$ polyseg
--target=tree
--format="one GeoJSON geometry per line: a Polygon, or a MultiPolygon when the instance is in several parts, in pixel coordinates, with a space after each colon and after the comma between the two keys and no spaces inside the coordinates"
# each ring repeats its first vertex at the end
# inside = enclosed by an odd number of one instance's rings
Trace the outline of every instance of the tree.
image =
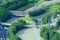
{"type": "Polygon", "coordinates": [[[51,5],[50,6],[50,11],[53,15],[55,19],[56,18],[58,13],[59,15],[60,13],[60,3],[59,2],[51,5]]]}
{"type": "Polygon", "coordinates": [[[42,21],[44,25],[45,24],[50,23],[51,19],[49,18],[51,18],[51,14],[46,14],[46,15],[42,17],[42,21]]]}
{"type": "Polygon", "coordinates": [[[12,40],[21,40],[21,38],[17,37],[16,34],[17,32],[25,28],[26,28],[28,27],[24,26],[28,24],[23,20],[20,19],[18,20],[11,25],[10,26],[8,31],[9,33],[9,39],[12,40]]]}
{"type": "Polygon", "coordinates": [[[48,8],[49,7],[44,7],[37,9],[29,12],[29,15],[34,17],[37,16],[41,15],[47,12],[48,8]]]}
{"type": "Polygon", "coordinates": [[[60,34],[56,32],[52,40],[60,40],[60,34]]]}
{"type": "Polygon", "coordinates": [[[44,40],[60,40],[60,34],[59,33],[54,31],[49,28],[45,27],[44,26],[41,30],[40,34],[42,38],[43,36],[44,40]]]}
{"type": "Polygon", "coordinates": [[[45,40],[49,40],[50,30],[49,28],[45,27],[43,27],[40,34],[44,39],[45,40]]]}
{"type": "Polygon", "coordinates": [[[26,5],[29,3],[28,0],[14,0],[5,4],[3,4],[4,7],[9,10],[17,10],[17,9],[26,5]]]}
{"type": "Polygon", "coordinates": [[[0,22],[4,22],[8,20],[11,16],[11,13],[2,6],[0,6],[0,22]]]}
{"type": "Polygon", "coordinates": [[[55,26],[56,29],[60,29],[60,19],[58,17],[58,20],[56,24],[56,28],[55,26]]]}

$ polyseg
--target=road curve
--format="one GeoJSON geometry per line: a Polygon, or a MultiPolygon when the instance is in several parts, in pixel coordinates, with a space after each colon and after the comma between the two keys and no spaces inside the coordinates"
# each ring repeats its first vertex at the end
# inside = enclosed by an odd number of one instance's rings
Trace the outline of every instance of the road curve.
{"type": "Polygon", "coordinates": [[[27,13],[31,11],[33,11],[40,8],[44,6],[47,6],[53,4],[57,2],[60,2],[60,0],[56,1],[55,0],[53,1],[47,1],[41,4],[37,5],[34,6],[24,11],[27,13]]]}

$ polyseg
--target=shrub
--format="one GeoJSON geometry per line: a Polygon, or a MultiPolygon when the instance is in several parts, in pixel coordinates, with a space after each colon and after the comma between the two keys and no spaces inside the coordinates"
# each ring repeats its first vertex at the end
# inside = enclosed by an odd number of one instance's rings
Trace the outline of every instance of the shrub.
{"type": "Polygon", "coordinates": [[[50,12],[53,14],[54,18],[57,17],[57,14],[60,14],[60,3],[56,3],[51,5],[50,6],[50,12]]]}
{"type": "Polygon", "coordinates": [[[38,1],[32,0],[28,1],[30,0],[14,0],[10,2],[8,2],[5,4],[2,5],[7,9],[12,10],[17,10],[18,9],[31,3],[36,3],[38,1]]]}
{"type": "Polygon", "coordinates": [[[0,22],[4,22],[8,20],[11,16],[11,13],[2,6],[0,6],[0,22]]]}
{"type": "Polygon", "coordinates": [[[10,29],[9,34],[9,40],[22,40],[22,39],[15,35],[14,35],[12,31],[10,29]]]}
{"type": "Polygon", "coordinates": [[[51,15],[52,14],[46,14],[46,15],[42,17],[42,21],[44,25],[45,24],[50,23],[51,19],[50,21],[51,15]]]}
{"type": "Polygon", "coordinates": [[[44,26],[41,30],[40,34],[44,39],[45,40],[49,40],[49,36],[51,31],[49,28],[45,27],[44,26]]]}
{"type": "Polygon", "coordinates": [[[46,1],[52,1],[50,0],[39,0],[37,4],[40,4],[46,1]]]}
{"type": "Polygon", "coordinates": [[[23,25],[26,25],[26,22],[22,20],[18,20],[15,22],[10,26],[8,32],[9,30],[9,39],[12,40],[17,40],[21,39],[17,37],[16,34],[17,32],[27,27],[23,25]]]}
{"type": "Polygon", "coordinates": [[[60,29],[60,19],[58,17],[58,20],[56,24],[56,28],[55,26],[56,29],[60,29]]]}
{"type": "Polygon", "coordinates": [[[29,27],[28,26],[25,26],[29,24],[29,22],[33,22],[35,19],[28,17],[27,18],[26,17],[19,19],[13,23],[12,23],[12,25],[11,24],[8,31],[9,31],[9,38],[10,40],[19,40],[19,38],[16,35],[17,32],[19,32],[21,30],[29,27]],[[29,22],[27,22],[28,20],[29,22]],[[30,21],[29,21],[30,20],[30,21]]]}
{"type": "Polygon", "coordinates": [[[31,11],[30,10],[29,15],[35,17],[33,16],[38,16],[44,13],[48,10],[48,7],[43,7],[45,8],[42,7],[41,9],[37,9],[33,11],[31,11]]]}
{"type": "Polygon", "coordinates": [[[41,30],[40,34],[44,39],[45,40],[60,40],[60,34],[58,32],[54,31],[49,28],[45,27],[44,26],[41,30]]]}
{"type": "Polygon", "coordinates": [[[16,0],[9,2],[5,4],[2,5],[7,9],[11,10],[15,10],[28,4],[28,1],[26,0],[16,0]]]}

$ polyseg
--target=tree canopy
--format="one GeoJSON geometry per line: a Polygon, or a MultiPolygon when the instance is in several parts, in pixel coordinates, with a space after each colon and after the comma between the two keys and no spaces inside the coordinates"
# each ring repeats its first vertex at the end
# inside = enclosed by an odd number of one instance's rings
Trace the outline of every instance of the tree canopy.
{"type": "Polygon", "coordinates": [[[4,22],[8,20],[11,16],[11,13],[2,6],[0,6],[0,22],[4,22]]]}

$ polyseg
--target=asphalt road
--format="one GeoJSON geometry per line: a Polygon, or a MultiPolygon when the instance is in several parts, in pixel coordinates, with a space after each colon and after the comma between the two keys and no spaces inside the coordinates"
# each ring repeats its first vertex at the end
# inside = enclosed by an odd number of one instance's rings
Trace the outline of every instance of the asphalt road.
{"type": "MultiPolygon", "coordinates": [[[[58,1],[55,0],[53,1],[48,1],[50,2],[47,1],[41,4],[33,6],[33,7],[26,10],[24,12],[28,13],[30,11],[34,11],[32,10],[38,9],[44,6],[47,6],[53,4],[57,2],[60,2],[60,0],[56,0],[58,1]]],[[[5,38],[8,38],[8,33],[7,30],[9,30],[4,28],[7,26],[2,27],[1,25],[0,27],[0,38],[2,38],[2,40],[8,40],[5,38]]],[[[39,20],[40,17],[41,16],[37,17],[39,20]]],[[[12,19],[9,21],[7,22],[10,22],[12,21],[12,19]]],[[[45,15],[45,14],[44,13],[44,15],[45,15]]],[[[14,21],[14,18],[13,19],[14,21]]]]}
{"type": "Polygon", "coordinates": [[[47,1],[41,4],[37,5],[34,6],[24,11],[27,13],[30,11],[32,11],[40,8],[44,6],[47,6],[53,4],[57,2],[60,2],[60,0],[56,1],[55,0],[51,1],[47,1]]]}
{"type": "Polygon", "coordinates": [[[11,19],[6,22],[7,23],[11,24],[15,21],[20,18],[23,18],[19,16],[12,16],[11,19]]]}
{"type": "Polygon", "coordinates": [[[9,40],[8,33],[8,27],[10,26],[6,25],[8,23],[12,24],[11,23],[22,17],[18,16],[14,16],[9,20],[8,20],[5,25],[0,26],[0,39],[2,40],[9,40]],[[1,39],[1,38],[2,38],[3,39],[1,39]]]}
{"type": "Polygon", "coordinates": [[[0,39],[3,40],[7,40],[8,38],[8,30],[7,32],[8,28],[7,26],[0,26],[0,39]]]}

